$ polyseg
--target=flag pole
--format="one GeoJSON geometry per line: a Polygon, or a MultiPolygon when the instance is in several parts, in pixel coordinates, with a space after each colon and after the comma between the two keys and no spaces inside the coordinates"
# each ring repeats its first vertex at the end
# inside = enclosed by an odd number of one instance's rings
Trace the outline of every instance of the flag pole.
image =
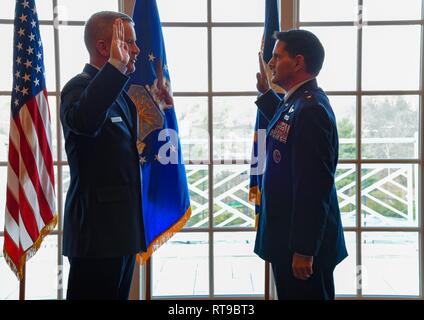
{"type": "Polygon", "coordinates": [[[151,300],[151,280],[152,272],[151,274],[152,269],[151,266],[151,262],[152,258],[150,258],[146,263],[146,282],[145,286],[146,290],[146,300],[151,300]]]}
{"type": "Polygon", "coordinates": [[[26,278],[26,263],[25,265],[24,263],[22,272],[23,276],[19,283],[19,300],[25,300],[25,296],[26,278]]]}
{"type": "Polygon", "coordinates": [[[270,300],[270,264],[267,260],[265,263],[265,299],[266,300],[270,300]]]}

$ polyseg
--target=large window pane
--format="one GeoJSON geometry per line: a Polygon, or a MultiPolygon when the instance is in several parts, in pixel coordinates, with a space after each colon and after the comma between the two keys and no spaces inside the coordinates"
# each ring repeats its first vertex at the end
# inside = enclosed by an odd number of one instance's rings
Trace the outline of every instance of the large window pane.
{"type": "Polygon", "coordinates": [[[412,0],[404,1],[400,3],[399,0],[363,0],[363,14],[364,20],[408,20],[421,19],[421,10],[422,0],[412,0]]]}
{"type": "Polygon", "coordinates": [[[239,296],[252,295],[264,295],[264,288],[265,266],[264,261],[257,256],[253,251],[255,242],[256,232],[219,232],[214,234],[214,278],[215,276],[214,290],[217,295],[235,295],[239,296]]]}
{"type": "MultiPolygon", "coordinates": [[[[1,166],[0,169],[0,182],[1,180],[0,187],[0,231],[2,232],[4,231],[5,217],[6,199],[7,179],[7,167],[5,166],[1,166]]],[[[2,250],[1,246],[0,250],[2,250]]]]}
{"type": "Polygon", "coordinates": [[[63,88],[70,79],[82,72],[85,64],[89,62],[89,56],[84,43],[84,27],[80,26],[60,26],[59,31],[60,53],[60,57],[61,87],[63,88]]]}
{"type": "Polygon", "coordinates": [[[362,157],[367,158],[388,159],[415,158],[419,157],[419,96],[370,96],[363,98],[362,125],[362,157]]]}
{"type": "Polygon", "coordinates": [[[357,49],[357,32],[355,27],[313,27],[303,28],[314,33],[320,40],[325,50],[325,60],[321,72],[317,78],[320,87],[327,91],[354,90],[356,89],[357,49]]]}
{"type": "Polygon", "coordinates": [[[152,288],[152,296],[190,296],[209,295],[208,256],[208,233],[177,233],[164,245],[154,254],[152,261],[152,288]]]}
{"type": "Polygon", "coordinates": [[[249,165],[220,165],[214,167],[214,225],[217,227],[254,227],[255,223],[255,217],[254,206],[248,202],[249,177],[250,167],[249,165]]]}
{"type": "Polygon", "coordinates": [[[244,28],[214,28],[212,32],[213,46],[212,51],[213,63],[213,91],[256,91],[256,74],[258,71],[258,53],[260,49],[263,28],[249,27],[244,28]]]}
{"type": "Polygon", "coordinates": [[[179,128],[179,136],[181,140],[182,150],[185,162],[192,161],[206,160],[209,158],[208,153],[209,144],[208,123],[208,102],[206,97],[174,97],[175,109],[177,115],[179,128]]]}
{"type": "Polygon", "coordinates": [[[161,22],[206,22],[207,18],[207,4],[206,0],[177,0],[179,1],[171,0],[157,0],[158,9],[160,14],[161,22]]]}
{"type": "Polygon", "coordinates": [[[59,15],[59,20],[73,20],[86,21],[93,13],[106,10],[109,11],[118,11],[118,0],[92,0],[88,1],[84,0],[58,0],[58,7],[57,11],[59,15]]]}
{"type": "Polygon", "coordinates": [[[16,0],[2,0],[2,10],[0,10],[0,19],[14,19],[15,6],[16,0]]]}
{"type": "Polygon", "coordinates": [[[53,1],[51,0],[35,0],[36,4],[38,19],[41,20],[52,20],[53,18],[53,1]]]}
{"type": "Polygon", "coordinates": [[[421,26],[367,26],[363,28],[363,61],[362,84],[364,90],[418,90],[419,86],[420,60],[420,48],[421,26]]]}
{"type": "Polygon", "coordinates": [[[0,96],[0,161],[7,161],[8,157],[9,134],[10,120],[11,100],[10,96],[0,96]]]}
{"type": "Polygon", "coordinates": [[[334,274],[335,283],[336,295],[356,295],[356,288],[357,280],[356,275],[357,271],[356,264],[356,234],[353,232],[345,232],[345,237],[346,245],[349,256],[339,264],[336,268],[334,274]]]}
{"type": "Polygon", "coordinates": [[[39,250],[26,264],[26,299],[32,300],[47,299],[57,299],[58,279],[58,241],[57,236],[52,235],[46,237],[43,241],[39,250]]]}
{"type": "Polygon", "coordinates": [[[192,212],[191,217],[185,226],[186,227],[207,228],[209,221],[208,215],[209,211],[209,206],[208,202],[209,198],[209,188],[208,167],[205,165],[187,165],[186,168],[187,177],[190,194],[190,200],[192,212]]]}
{"type": "Polygon", "coordinates": [[[356,166],[353,164],[338,164],[335,179],[337,190],[339,205],[341,213],[342,221],[344,227],[352,227],[356,226],[356,166]]]}
{"type": "Polygon", "coordinates": [[[353,96],[329,96],[330,102],[336,117],[338,133],[339,137],[339,159],[356,159],[356,98],[353,96]]]}
{"type": "Polygon", "coordinates": [[[212,0],[212,22],[264,22],[265,1],[261,0],[251,0],[247,1],[243,0],[212,0]]]}
{"type": "Polygon", "coordinates": [[[251,156],[253,140],[254,127],[257,107],[254,103],[257,97],[214,97],[213,102],[214,109],[213,114],[214,159],[239,160],[250,160],[251,156]]]}
{"type": "Polygon", "coordinates": [[[49,26],[41,25],[40,28],[41,37],[43,49],[43,56],[44,54],[43,60],[45,68],[46,86],[48,92],[52,92],[56,90],[55,59],[54,31],[53,26],[49,26]]]}
{"type": "Polygon", "coordinates": [[[12,24],[8,25],[2,24],[4,25],[0,25],[0,37],[2,40],[2,57],[0,60],[0,71],[1,69],[3,74],[0,78],[0,91],[12,91],[13,75],[13,39],[14,29],[12,24]]]}
{"type": "MultiPolygon", "coordinates": [[[[0,300],[17,300],[19,297],[19,282],[15,275],[7,264],[4,258],[3,248],[4,244],[4,238],[0,236],[0,296],[0,300]]],[[[4,204],[2,201],[0,204],[4,204]]]]}
{"type": "Polygon", "coordinates": [[[316,22],[329,21],[356,21],[358,13],[357,5],[358,1],[356,0],[300,0],[300,21],[316,22]]]}
{"type": "Polygon", "coordinates": [[[363,233],[362,251],[363,249],[362,257],[363,261],[362,270],[362,286],[363,294],[368,295],[419,295],[419,264],[418,233],[394,232],[379,232],[371,233],[363,233]]]}
{"type": "Polygon", "coordinates": [[[362,189],[361,199],[362,203],[362,225],[366,227],[380,227],[391,226],[395,227],[418,226],[418,186],[418,166],[413,164],[363,164],[361,173],[362,189]]]}
{"type": "Polygon", "coordinates": [[[57,117],[56,97],[54,96],[48,96],[48,101],[49,105],[51,122],[52,138],[52,146],[53,160],[56,161],[57,159],[57,130],[56,126],[57,122],[56,115],[57,117]]]}
{"type": "MultiPolygon", "coordinates": [[[[38,17],[39,20],[53,20],[53,0],[37,0],[36,5],[38,17]]],[[[15,7],[16,0],[1,0],[0,19],[14,19],[15,7]]]]}
{"type": "MultiPolygon", "coordinates": [[[[207,91],[207,32],[206,28],[173,28],[167,27],[163,29],[166,47],[168,68],[171,80],[172,88],[174,92],[181,91],[207,91]]],[[[141,51],[144,51],[142,37],[139,44],[141,51]]]]}
{"type": "MultiPolygon", "coordinates": [[[[66,198],[67,193],[69,188],[70,182],[70,173],[69,166],[65,165],[67,166],[62,166],[62,193],[63,211],[64,209],[66,198]]],[[[61,212],[62,216],[61,223],[61,230],[63,230],[63,223],[64,219],[63,216],[63,212],[61,212]]],[[[58,189],[57,188],[56,193],[58,193],[58,189]]]]}

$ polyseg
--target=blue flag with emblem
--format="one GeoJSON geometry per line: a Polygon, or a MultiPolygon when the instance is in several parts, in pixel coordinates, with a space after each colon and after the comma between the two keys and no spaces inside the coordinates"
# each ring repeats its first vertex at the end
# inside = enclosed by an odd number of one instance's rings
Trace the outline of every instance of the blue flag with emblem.
{"type": "MultiPolygon", "coordinates": [[[[258,109],[256,118],[255,127],[250,174],[249,193],[249,201],[255,204],[255,207],[256,219],[260,213],[261,190],[265,159],[265,152],[264,148],[266,138],[265,131],[268,123],[258,109]]],[[[266,0],[265,9],[265,15],[264,30],[261,49],[265,63],[268,63],[271,58],[274,45],[276,40],[273,37],[274,32],[279,30],[279,11],[278,0],[266,0]]]]}
{"type": "Polygon", "coordinates": [[[137,39],[141,51],[136,64],[136,71],[131,75],[128,92],[137,107],[139,126],[137,146],[142,167],[142,207],[147,247],[147,252],[139,254],[142,264],[150,257],[152,253],[183,227],[190,217],[191,213],[190,201],[185,168],[178,133],[178,125],[173,102],[163,36],[156,0],[137,0],[133,12],[133,17],[137,39]],[[162,96],[165,91],[166,97],[162,96]]]}

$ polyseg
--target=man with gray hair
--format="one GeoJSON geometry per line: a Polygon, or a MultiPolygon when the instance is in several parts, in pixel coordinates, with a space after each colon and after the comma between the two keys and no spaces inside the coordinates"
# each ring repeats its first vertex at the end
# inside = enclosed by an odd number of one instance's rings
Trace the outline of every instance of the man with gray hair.
{"type": "Polygon", "coordinates": [[[96,13],[86,21],[84,39],[90,58],[83,71],[68,82],[62,91],[60,115],[65,139],[65,146],[70,169],[71,178],[65,204],[64,223],[63,254],[68,257],[70,264],[67,299],[128,299],[130,289],[136,254],[146,250],[146,246],[141,203],[141,173],[138,152],[136,145],[138,126],[136,106],[124,90],[127,83],[129,74],[135,71],[135,63],[140,50],[137,45],[133,19],[122,13],[105,11],[96,13]]]}

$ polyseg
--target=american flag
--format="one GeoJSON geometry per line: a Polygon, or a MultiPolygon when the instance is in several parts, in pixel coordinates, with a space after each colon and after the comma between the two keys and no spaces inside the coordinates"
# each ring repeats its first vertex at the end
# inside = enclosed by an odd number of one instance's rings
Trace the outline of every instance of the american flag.
{"type": "Polygon", "coordinates": [[[43,50],[40,34],[36,8],[34,0],[17,0],[15,9],[14,32],[14,46],[13,87],[11,103],[11,111],[9,144],[7,190],[5,216],[4,245],[3,251],[7,262],[19,279],[23,279],[23,269],[26,261],[37,252],[44,237],[56,226],[57,220],[55,201],[53,161],[52,156],[52,145],[51,122],[44,73],[43,50]]]}

